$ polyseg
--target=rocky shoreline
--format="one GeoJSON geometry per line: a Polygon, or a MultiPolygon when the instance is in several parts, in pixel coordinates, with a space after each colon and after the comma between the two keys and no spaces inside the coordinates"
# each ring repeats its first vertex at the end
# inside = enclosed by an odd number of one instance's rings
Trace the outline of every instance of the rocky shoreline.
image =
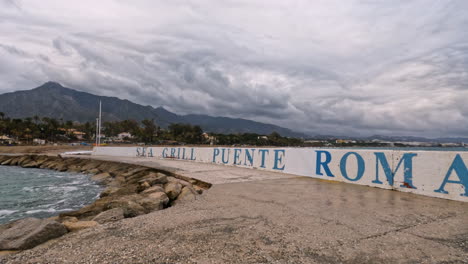
{"type": "Polygon", "coordinates": [[[131,164],[82,158],[40,155],[0,156],[0,166],[20,166],[24,168],[35,168],[50,169],[60,171],[79,172],[92,175],[91,178],[106,187],[101,193],[99,198],[91,204],[75,211],[62,213],[57,216],[45,219],[27,218],[14,221],[0,226],[0,251],[24,250],[32,248],[49,240],[62,236],[69,232],[73,232],[98,225],[116,221],[126,218],[134,217],[170,207],[177,204],[195,200],[205,190],[211,187],[211,184],[195,179],[182,176],[164,170],[131,164]]]}

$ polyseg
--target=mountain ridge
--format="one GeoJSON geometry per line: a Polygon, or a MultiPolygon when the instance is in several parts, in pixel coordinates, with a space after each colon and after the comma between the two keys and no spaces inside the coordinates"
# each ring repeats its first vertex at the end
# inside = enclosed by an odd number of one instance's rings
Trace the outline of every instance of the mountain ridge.
{"type": "Polygon", "coordinates": [[[194,125],[200,125],[204,131],[220,133],[246,133],[269,134],[273,132],[277,132],[283,136],[294,137],[307,137],[307,135],[293,131],[287,128],[240,118],[216,117],[198,114],[180,115],[173,113],[162,107],[144,106],[130,101],[126,99],[121,99],[117,97],[101,96],[68,88],[56,82],[47,82],[40,86],[29,90],[16,91],[0,94],[0,111],[13,118],[22,118],[36,116],[45,117],[82,122],[95,121],[97,116],[99,101],[102,101],[103,121],[118,121],[128,119],[133,119],[139,121],[146,119],[154,119],[158,125],[165,128],[172,123],[186,123],[194,125]]]}

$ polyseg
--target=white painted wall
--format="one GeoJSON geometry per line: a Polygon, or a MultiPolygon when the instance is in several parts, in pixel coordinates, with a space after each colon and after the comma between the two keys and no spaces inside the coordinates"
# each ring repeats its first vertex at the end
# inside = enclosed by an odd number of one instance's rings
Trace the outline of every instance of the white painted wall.
{"type": "Polygon", "coordinates": [[[171,159],[190,160],[196,162],[214,163],[286,173],[317,178],[351,183],[408,192],[435,197],[468,202],[468,175],[467,167],[468,161],[468,152],[440,151],[416,151],[353,149],[326,149],[304,148],[227,148],[153,147],[95,147],[92,155],[98,155],[132,157],[144,157],[148,159],[171,159]],[[387,176],[384,170],[385,160],[388,164],[387,176]],[[393,184],[391,184],[392,173],[394,173],[393,184]],[[331,174],[327,175],[326,167],[331,174]],[[252,164],[247,153],[251,156],[252,164]],[[400,167],[395,170],[400,162],[400,167]],[[360,168],[362,174],[358,174],[360,168]],[[328,156],[330,161],[326,162],[328,156]]]}

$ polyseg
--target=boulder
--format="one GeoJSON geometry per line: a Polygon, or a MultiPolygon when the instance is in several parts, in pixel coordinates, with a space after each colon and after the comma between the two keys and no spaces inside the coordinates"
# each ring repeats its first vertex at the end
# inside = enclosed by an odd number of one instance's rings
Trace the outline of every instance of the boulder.
{"type": "Polygon", "coordinates": [[[169,203],[169,199],[167,195],[163,192],[156,192],[149,194],[147,197],[140,200],[138,202],[141,206],[145,208],[147,212],[164,209],[167,204],[169,203]]]}
{"type": "Polygon", "coordinates": [[[21,157],[19,156],[15,156],[17,157],[14,157],[11,161],[9,165],[11,166],[15,166],[18,165],[18,162],[21,157]]]}
{"type": "Polygon", "coordinates": [[[62,217],[59,216],[58,218],[60,221],[61,222],[77,222],[79,221],[78,218],[70,216],[66,216],[62,217]]]}
{"type": "Polygon", "coordinates": [[[36,161],[32,161],[32,160],[26,163],[23,163],[21,166],[24,168],[36,168],[38,167],[38,163],[36,161]]]}
{"type": "Polygon", "coordinates": [[[68,171],[73,172],[81,172],[81,166],[77,165],[72,165],[68,167],[68,171]]]}
{"type": "Polygon", "coordinates": [[[117,208],[122,208],[124,211],[124,216],[128,218],[129,217],[133,217],[147,213],[145,212],[145,208],[140,205],[140,204],[136,202],[142,199],[142,197],[138,195],[129,195],[121,197],[119,199],[111,201],[105,205],[104,210],[107,210],[117,208]]]}
{"type": "Polygon", "coordinates": [[[81,221],[71,222],[65,221],[67,222],[63,222],[63,224],[66,228],[67,230],[71,232],[75,232],[80,230],[93,227],[99,224],[95,221],[81,221]]]}
{"type": "Polygon", "coordinates": [[[172,200],[176,199],[181,192],[182,188],[182,185],[178,182],[169,182],[164,186],[164,190],[168,197],[172,200]]]}
{"type": "Polygon", "coordinates": [[[8,156],[4,155],[6,156],[0,156],[0,164],[9,159],[12,159],[10,158],[12,157],[8,156]]]}
{"type": "Polygon", "coordinates": [[[151,180],[149,182],[151,186],[155,185],[156,184],[166,184],[168,182],[167,177],[165,174],[159,173],[151,173],[146,177],[151,180]]]}
{"type": "Polygon", "coordinates": [[[98,174],[92,176],[91,179],[100,183],[104,183],[108,182],[112,179],[112,175],[110,173],[106,172],[98,174]]]}
{"type": "Polygon", "coordinates": [[[164,188],[160,185],[155,185],[147,189],[146,189],[141,193],[143,194],[148,194],[156,192],[164,192],[164,188]]]}
{"type": "Polygon", "coordinates": [[[93,169],[97,169],[97,167],[103,162],[95,161],[87,160],[86,164],[85,164],[81,167],[82,171],[89,171],[93,169]]]}
{"type": "Polygon", "coordinates": [[[84,172],[91,174],[99,174],[101,171],[100,170],[96,168],[92,168],[92,169],[87,170],[84,172]]]}
{"type": "Polygon", "coordinates": [[[109,222],[112,222],[120,220],[124,218],[124,209],[120,208],[115,208],[103,212],[99,214],[91,220],[98,222],[97,223],[101,224],[109,222]]]}
{"type": "Polygon", "coordinates": [[[127,172],[122,174],[123,177],[129,177],[133,175],[141,172],[147,170],[147,168],[143,167],[139,167],[132,169],[127,172]]]}
{"type": "Polygon", "coordinates": [[[188,187],[184,187],[181,192],[177,198],[173,203],[175,206],[175,204],[179,204],[196,200],[198,195],[197,192],[193,191],[194,190],[188,187]]]}
{"type": "Polygon", "coordinates": [[[48,157],[46,156],[39,156],[36,158],[36,162],[38,167],[42,165],[44,163],[48,161],[48,157]]]}
{"type": "Polygon", "coordinates": [[[31,156],[22,156],[18,159],[17,164],[17,165],[21,166],[26,163],[28,163],[34,160],[31,159],[31,156]]]}
{"type": "Polygon", "coordinates": [[[61,236],[67,233],[67,230],[63,224],[48,219],[26,218],[11,223],[9,227],[1,232],[0,237],[0,250],[20,250],[29,249],[47,241],[61,236]]]}
{"type": "Polygon", "coordinates": [[[103,191],[102,191],[100,195],[101,199],[103,197],[109,196],[117,192],[118,190],[119,192],[119,188],[117,187],[109,187],[107,188],[103,191]]]}
{"type": "Polygon", "coordinates": [[[11,163],[14,159],[15,158],[10,158],[6,160],[1,163],[0,164],[1,165],[5,165],[6,166],[11,164],[11,163]]]}
{"type": "Polygon", "coordinates": [[[144,181],[140,183],[138,187],[138,192],[140,192],[151,187],[151,185],[146,181],[144,181]]]}

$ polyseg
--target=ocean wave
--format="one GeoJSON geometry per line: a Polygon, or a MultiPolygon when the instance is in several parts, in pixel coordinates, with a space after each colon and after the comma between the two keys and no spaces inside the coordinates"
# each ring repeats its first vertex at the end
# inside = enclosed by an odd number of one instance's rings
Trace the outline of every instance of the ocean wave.
{"type": "Polygon", "coordinates": [[[42,212],[52,213],[56,212],[56,209],[52,208],[47,208],[49,209],[43,209],[31,210],[24,212],[27,214],[34,214],[42,212]]]}
{"type": "Polygon", "coordinates": [[[78,187],[72,186],[54,186],[52,187],[48,187],[47,189],[53,192],[61,192],[63,191],[67,193],[70,192],[78,190],[78,187]]]}
{"type": "Polygon", "coordinates": [[[0,217],[5,216],[7,216],[12,214],[18,211],[16,210],[0,210],[0,217]]]}

